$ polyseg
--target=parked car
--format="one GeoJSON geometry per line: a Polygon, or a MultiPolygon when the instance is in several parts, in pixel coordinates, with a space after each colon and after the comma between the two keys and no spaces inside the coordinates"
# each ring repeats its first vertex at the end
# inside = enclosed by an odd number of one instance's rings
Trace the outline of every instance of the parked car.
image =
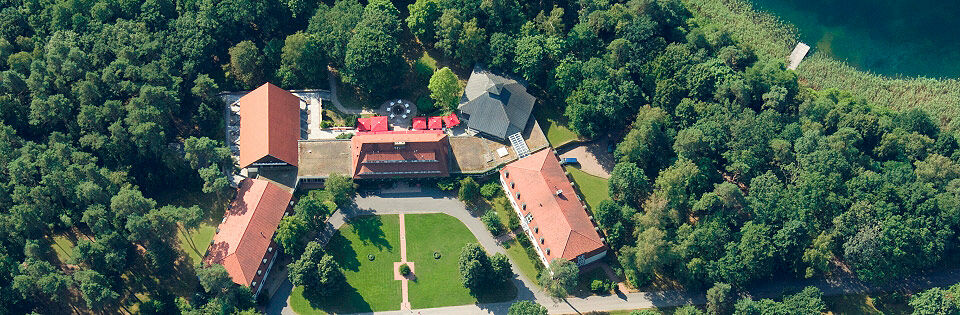
{"type": "Polygon", "coordinates": [[[563,158],[561,162],[562,165],[573,164],[579,164],[577,158],[563,158]]]}

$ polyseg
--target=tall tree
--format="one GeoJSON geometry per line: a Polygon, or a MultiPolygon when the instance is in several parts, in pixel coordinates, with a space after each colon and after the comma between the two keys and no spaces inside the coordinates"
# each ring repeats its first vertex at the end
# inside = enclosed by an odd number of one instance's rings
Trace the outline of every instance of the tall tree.
{"type": "Polygon", "coordinates": [[[565,299],[569,292],[573,291],[577,283],[579,268],[571,261],[560,259],[553,259],[547,269],[544,269],[539,276],[539,283],[553,299],[565,299]]]}
{"type": "Polygon", "coordinates": [[[251,41],[243,41],[229,49],[231,74],[241,83],[243,88],[252,89],[263,82],[263,71],[262,67],[264,62],[264,56],[258,47],[251,41]]]}
{"type": "Polygon", "coordinates": [[[318,38],[313,35],[299,32],[288,36],[282,49],[281,60],[281,64],[278,70],[277,76],[286,88],[313,88],[325,85],[327,60],[325,53],[318,38]]]}
{"type": "Polygon", "coordinates": [[[430,79],[428,87],[431,92],[430,97],[435,101],[439,108],[442,108],[446,110],[453,110],[456,106],[460,96],[460,87],[459,82],[455,74],[448,67],[444,67],[434,72],[430,79]]]}
{"type": "Polygon", "coordinates": [[[394,80],[402,75],[406,67],[401,55],[398,38],[400,29],[399,14],[391,2],[387,0],[373,0],[365,7],[362,18],[354,30],[354,34],[347,45],[343,75],[345,80],[371,93],[385,93],[388,88],[398,83],[394,80]]]}

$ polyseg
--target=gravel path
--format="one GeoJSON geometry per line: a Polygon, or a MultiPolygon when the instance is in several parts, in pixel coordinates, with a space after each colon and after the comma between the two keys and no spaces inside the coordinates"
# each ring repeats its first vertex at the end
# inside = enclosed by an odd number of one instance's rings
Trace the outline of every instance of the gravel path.
{"type": "Polygon", "coordinates": [[[613,154],[607,151],[607,138],[602,139],[584,143],[573,143],[566,146],[559,152],[560,159],[567,158],[577,158],[580,170],[592,175],[608,179],[615,164],[615,160],[613,154]]]}

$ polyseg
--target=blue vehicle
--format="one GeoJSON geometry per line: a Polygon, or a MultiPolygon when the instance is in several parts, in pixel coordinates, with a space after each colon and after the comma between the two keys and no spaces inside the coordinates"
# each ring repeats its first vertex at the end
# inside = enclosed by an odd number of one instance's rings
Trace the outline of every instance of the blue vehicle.
{"type": "Polygon", "coordinates": [[[573,164],[579,164],[577,158],[563,158],[561,162],[562,165],[573,164]]]}

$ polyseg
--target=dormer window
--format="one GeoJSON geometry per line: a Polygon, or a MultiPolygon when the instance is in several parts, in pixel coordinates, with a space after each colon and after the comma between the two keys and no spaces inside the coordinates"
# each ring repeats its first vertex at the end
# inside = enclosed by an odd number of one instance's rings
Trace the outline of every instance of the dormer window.
{"type": "Polygon", "coordinates": [[[272,247],[268,247],[268,252],[272,252],[273,248],[272,247]]]}
{"type": "Polygon", "coordinates": [[[540,228],[536,227],[534,229],[534,233],[538,233],[539,229],[540,228]]]}
{"type": "Polygon", "coordinates": [[[262,274],[262,270],[257,270],[257,275],[261,275],[262,274]]]}
{"type": "Polygon", "coordinates": [[[257,284],[256,280],[255,282],[254,280],[251,285],[254,286],[258,285],[257,284]]]}
{"type": "Polygon", "coordinates": [[[506,178],[509,178],[509,171],[505,171],[504,174],[506,178]]]}
{"type": "Polygon", "coordinates": [[[530,223],[533,219],[533,215],[532,213],[528,213],[525,218],[526,223],[530,223]]]}
{"type": "Polygon", "coordinates": [[[265,257],[262,261],[262,263],[266,263],[267,261],[267,260],[265,257]]]}
{"type": "Polygon", "coordinates": [[[544,244],[544,238],[541,237],[540,239],[540,243],[543,244],[544,244]]]}
{"type": "Polygon", "coordinates": [[[548,247],[545,252],[546,252],[546,255],[549,255],[550,254],[550,250],[548,247]]]}

